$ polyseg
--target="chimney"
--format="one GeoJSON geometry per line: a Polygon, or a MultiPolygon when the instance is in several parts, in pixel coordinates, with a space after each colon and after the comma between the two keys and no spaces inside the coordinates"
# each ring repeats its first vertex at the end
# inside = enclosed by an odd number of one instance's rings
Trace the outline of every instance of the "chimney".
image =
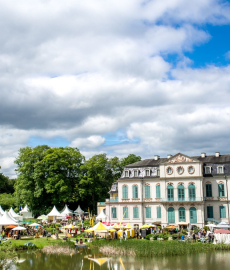
{"type": "Polygon", "coordinates": [[[201,157],[203,158],[206,157],[206,153],[201,153],[201,157]]]}
{"type": "Polygon", "coordinates": [[[170,155],[169,153],[167,156],[168,159],[172,157],[171,153],[170,155]]]}
{"type": "Polygon", "coordinates": [[[154,160],[158,160],[160,156],[156,155],[154,155],[154,160]]]}
{"type": "Polygon", "coordinates": [[[220,152],[215,152],[215,157],[219,157],[220,156],[220,152]]]}

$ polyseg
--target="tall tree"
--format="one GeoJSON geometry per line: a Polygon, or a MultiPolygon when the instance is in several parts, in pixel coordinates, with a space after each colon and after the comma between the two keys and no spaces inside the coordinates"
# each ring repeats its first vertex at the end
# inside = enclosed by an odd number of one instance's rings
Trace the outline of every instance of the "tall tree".
{"type": "Polygon", "coordinates": [[[51,148],[45,145],[41,146],[23,148],[19,150],[19,155],[15,162],[17,165],[18,178],[15,184],[15,194],[17,199],[17,203],[21,205],[28,204],[33,212],[36,214],[42,213],[46,213],[51,209],[53,204],[60,206],[68,202],[74,201],[75,188],[76,184],[79,179],[80,167],[84,161],[84,157],[81,155],[80,151],[76,148],[67,147],[51,148]]]}
{"type": "Polygon", "coordinates": [[[99,201],[104,201],[108,196],[108,192],[114,180],[111,168],[109,165],[109,161],[105,154],[98,154],[100,155],[95,155],[85,162],[85,164],[81,166],[82,175],[78,185],[75,187],[78,191],[78,199],[81,200],[87,201],[88,206],[95,211],[96,207],[96,203],[99,201]]]}

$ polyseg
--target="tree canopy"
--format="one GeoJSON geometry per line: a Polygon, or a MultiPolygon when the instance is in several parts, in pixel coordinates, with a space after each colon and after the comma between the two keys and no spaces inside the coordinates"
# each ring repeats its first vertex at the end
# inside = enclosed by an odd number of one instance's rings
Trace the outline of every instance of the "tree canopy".
{"type": "Polygon", "coordinates": [[[15,162],[17,166],[17,179],[15,185],[15,196],[17,206],[28,204],[34,214],[48,213],[55,204],[59,209],[67,203],[73,210],[79,203],[85,211],[89,208],[95,212],[97,201],[103,201],[110,196],[108,193],[112,184],[121,176],[124,166],[142,160],[139,156],[131,154],[124,158],[120,159],[117,157],[109,158],[104,154],[95,155],[86,160],[77,148],[67,147],[51,148],[45,145],[34,147],[29,147],[21,148],[15,162]]]}

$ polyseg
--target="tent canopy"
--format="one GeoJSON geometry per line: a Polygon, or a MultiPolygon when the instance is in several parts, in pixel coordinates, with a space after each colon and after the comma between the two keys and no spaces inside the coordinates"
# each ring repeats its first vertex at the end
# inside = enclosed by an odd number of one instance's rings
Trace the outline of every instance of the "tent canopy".
{"type": "Polygon", "coordinates": [[[67,216],[72,215],[73,211],[69,209],[67,205],[66,204],[64,208],[61,212],[62,217],[63,216],[67,216]]]}
{"type": "Polygon", "coordinates": [[[23,220],[23,217],[20,215],[19,215],[16,213],[15,212],[12,207],[11,207],[9,211],[10,214],[14,219],[19,220],[23,220]]]}
{"type": "Polygon", "coordinates": [[[229,234],[230,232],[229,230],[223,229],[217,229],[219,230],[215,230],[214,233],[224,233],[222,234],[226,233],[224,234],[229,234]]]}
{"type": "Polygon", "coordinates": [[[100,222],[98,223],[93,227],[88,230],[91,230],[97,232],[108,232],[108,230],[107,226],[103,224],[100,222]]]}
{"type": "Polygon", "coordinates": [[[51,211],[47,216],[61,216],[60,212],[56,209],[56,207],[55,205],[51,211]]]}
{"type": "Polygon", "coordinates": [[[21,226],[19,226],[12,229],[12,230],[16,231],[17,230],[26,230],[26,228],[21,226]]]}
{"type": "Polygon", "coordinates": [[[12,218],[6,210],[4,214],[1,218],[0,216],[0,225],[19,225],[16,223],[18,222],[13,219],[12,218]]]}
{"type": "Polygon", "coordinates": [[[81,208],[79,204],[77,208],[74,212],[75,214],[79,214],[80,215],[84,213],[84,212],[81,208]]]}
{"type": "Polygon", "coordinates": [[[30,212],[27,204],[20,212],[21,213],[26,212],[30,212]]]}
{"type": "Polygon", "coordinates": [[[106,221],[107,217],[102,209],[100,213],[96,218],[96,220],[102,220],[104,223],[106,221]]]}
{"type": "Polygon", "coordinates": [[[0,207],[0,214],[3,215],[5,211],[3,210],[1,206],[0,207]]]}
{"type": "Polygon", "coordinates": [[[218,228],[230,228],[230,224],[229,224],[225,222],[221,222],[215,226],[218,228]]]}

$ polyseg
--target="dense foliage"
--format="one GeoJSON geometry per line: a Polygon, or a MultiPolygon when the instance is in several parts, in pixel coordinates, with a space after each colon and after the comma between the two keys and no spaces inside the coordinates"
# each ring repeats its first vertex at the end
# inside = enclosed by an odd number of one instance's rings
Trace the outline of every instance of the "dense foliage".
{"type": "Polygon", "coordinates": [[[90,208],[95,214],[96,208],[96,203],[104,200],[109,197],[108,191],[110,190],[112,183],[120,177],[123,170],[124,166],[141,160],[141,157],[131,154],[122,159],[115,157],[110,159],[104,154],[95,155],[86,161],[84,157],[77,148],[67,147],[51,148],[45,144],[41,146],[20,148],[18,157],[15,161],[17,168],[16,170],[18,175],[15,185],[16,206],[28,204],[33,213],[36,215],[50,211],[54,204],[60,209],[67,203],[71,209],[75,209],[79,203],[85,212],[90,208]]]}

